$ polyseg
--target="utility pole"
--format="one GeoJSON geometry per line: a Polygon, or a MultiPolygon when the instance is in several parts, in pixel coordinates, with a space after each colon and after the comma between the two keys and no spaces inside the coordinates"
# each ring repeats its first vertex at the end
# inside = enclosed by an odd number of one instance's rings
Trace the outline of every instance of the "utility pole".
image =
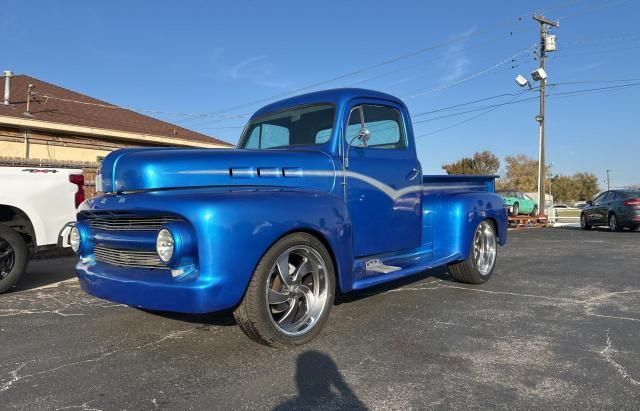
{"type": "Polygon", "coordinates": [[[610,172],[615,170],[608,169],[606,170],[607,180],[607,190],[610,190],[610,172]]]}
{"type": "Polygon", "coordinates": [[[534,14],[532,18],[540,24],[540,70],[537,72],[542,73],[539,80],[540,82],[540,110],[539,114],[536,118],[539,124],[539,159],[538,182],[538,194],[539,192],[538,211],[539,215],[544,215],[545,211],[545,179],[546,175],[545,164],[545,102],[546,84],[545,63],[547,51],[555,51],[555,35],[551,40],[553,41],[548,44],[548,33],[549,27],[559,27],[558,21],[548,19],[541,15],[534,14]]]}

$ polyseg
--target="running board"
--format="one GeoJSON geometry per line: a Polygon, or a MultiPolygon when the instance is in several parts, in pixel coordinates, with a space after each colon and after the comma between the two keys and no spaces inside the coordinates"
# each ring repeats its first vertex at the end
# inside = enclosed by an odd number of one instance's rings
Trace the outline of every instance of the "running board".
{"type": "Polygon", "coordinates": [[[369,260],[365,262],[365,268],[367,273],[379,273],[386,274],[401,270],[401,267],[394,266],[384,265],[380,259],[372,259],[374,260],[369,260]]]}

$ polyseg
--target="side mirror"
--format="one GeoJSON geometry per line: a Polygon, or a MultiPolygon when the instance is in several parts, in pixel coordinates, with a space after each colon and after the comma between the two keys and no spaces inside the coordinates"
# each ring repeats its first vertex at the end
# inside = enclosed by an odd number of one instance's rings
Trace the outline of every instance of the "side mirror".
{"type": "Polygon", "coordinates": [[[362,141],[364,147],[367,147],[368,142],[370,138],[370,132],[367,127],[362,127],[359,131],[357,136],[360,141],[362,141]]]}
{"type": "Polygon", "coordinates": [[[594,205],[593,204],[593,201],[592,200],[588,200],[587,202],[586,200],[586,204],[590,206],[594,205]]]}

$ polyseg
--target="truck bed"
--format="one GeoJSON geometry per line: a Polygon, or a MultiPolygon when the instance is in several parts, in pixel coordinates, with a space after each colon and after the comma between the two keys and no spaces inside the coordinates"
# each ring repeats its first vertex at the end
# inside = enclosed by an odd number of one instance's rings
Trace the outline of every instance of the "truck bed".
{"type": "Polygon", "coordinates": [[[496,175],[427,175],[423,177],[423,190],[428,191],[477,191],[495,193],[495,179],[500,177],[496,175]]]}

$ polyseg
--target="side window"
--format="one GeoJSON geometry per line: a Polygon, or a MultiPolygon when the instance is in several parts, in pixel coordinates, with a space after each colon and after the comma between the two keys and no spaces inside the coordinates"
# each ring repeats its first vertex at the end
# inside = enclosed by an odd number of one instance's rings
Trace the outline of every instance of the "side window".
{"type": "Polygon", "coordinates": [[[524,197],[523,193],[519,192],[517,192],[516,195],[518,199],[524,199],[524,197]]]}
{"type": "Polygon", "coordinates": [[[602,194],[597,197],[596,198],[593,202],[593,203],[597,205],[603,203],[608,195],[608,192],[602,194]]]}
{"type": "Polygon", "coordinates": [[[368,144],[369,147],[383,149],[401,149],[405,147],[405,137],[404,139],[401,117],[399,111],[393,108],[384,106],[364,105],[363,111],[365,126],[370,130],[370,138],[368,144]]]}
{"type": "Polygon", "coordinates": [[[251,132],[245,148],[252,149],[264,148],[263,149],[289,145],[290,137],[288,128],[276,125],[268,124],[261,124],[254,128],[251,132]]]}
{"type": "Polygon", "coordinates": [[[262,124],[262,141],[261,148],[269,148],[289,145],[289,129],[285,127],[276,125],[266,124],[262,124]]]}
{"type": "Polygon", "coordinates": [[[329,140],[331,135],[332,129],[323,129],[325,130],[320,130],[316,133],[315,138],[315,144],[320,144],[325,143],[329,140]]]}
{"type": "Polygon", "coordinates": [[[261,126],[256,126],[258,127],[254,127],[250,134],[246,144],[245,147],[248,149],[258,149],[260,146],[260,140],[261,126]]]}

